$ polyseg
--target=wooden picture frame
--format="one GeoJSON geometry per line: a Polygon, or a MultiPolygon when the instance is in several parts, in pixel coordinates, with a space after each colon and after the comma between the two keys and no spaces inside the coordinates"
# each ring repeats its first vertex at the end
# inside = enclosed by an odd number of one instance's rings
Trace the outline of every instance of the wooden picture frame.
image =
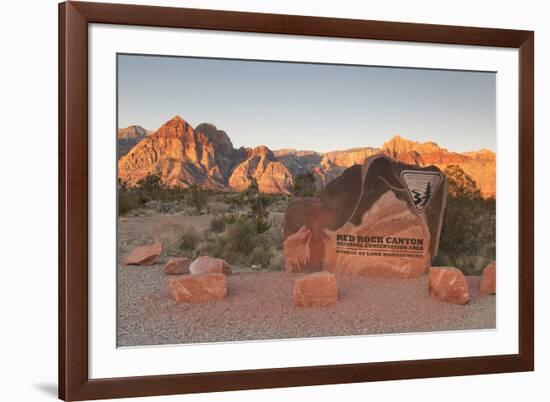
{"type": "Polygon", "coordinates": [[[59,5],[59,398],[66,400],[78,400],[128,397],[329,384],[526,371],[534,370],[534,97],[534,32],[527,31],[358,20],[175,8],[96,3],[66,2],[59,5]],[[519,354],[507,355],[285,368],[121,378],[89,379],[88,367],[88,171],[88,26],[92,23],[198,29],[381,40],[519,48],[519,229],[519,354]]]}

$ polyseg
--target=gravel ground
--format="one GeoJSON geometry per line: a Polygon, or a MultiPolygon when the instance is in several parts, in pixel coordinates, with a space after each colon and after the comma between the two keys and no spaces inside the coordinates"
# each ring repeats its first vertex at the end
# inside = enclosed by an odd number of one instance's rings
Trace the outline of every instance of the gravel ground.
{"type": "Polygon", "coordinates": [[[427,294],[427,277],[410,280],[383,279],[343,276],[338,277],[339,301],[336,306],[317,309],[303,309],[292,305],[293,281],[301,275],[282,272],[236,273],[228,277],[228,294],[225,301],[191,305],[175,303],[170,297],[162,270],[163,266],[159,264],[151,267],[118,266],[118,346],[125,346],[237,341],[250,340],[418,332],[448,330],[495,328],[495,296],[478,297],[476,290],[479,285],[480,277],[467,277],[473,298],[469,305],[459,306],[437,301],[427,294]]]}
{"type": "MultiPolygon", "coordinates": [[[[338,276],[339,300],[336,306],[319,309],[303,309],[292,305],[292,291],[294,280],[301,275],[282,272],[237,272],[228,277],[228,295],[224,301],[193,305],[177,304],[170,296],[162,267],[169,257],[163,256],[156,265],[145,267],[119,265],[117,278],[118,316],[118,346],[128,346],[293,338],[435,331],[496,328],[496,308],[494,296],[478,297],[480,277],[468,277],[472,299],[468,305],[459,306],[437,301],[427,294],[427,277],[410,280],[394,279],[376,279],[353,276],[338,276]]],[[[123,257],[135,246],[150,243],[153,239],[153,229],[163,216],[148,212],[141,216],[119,218],[119,257],[123,257]]],[[[182,215],[172,215],[170,219],[192,225],[200,231],[207,227],[212,216],[191,217],[182,215]]]]}

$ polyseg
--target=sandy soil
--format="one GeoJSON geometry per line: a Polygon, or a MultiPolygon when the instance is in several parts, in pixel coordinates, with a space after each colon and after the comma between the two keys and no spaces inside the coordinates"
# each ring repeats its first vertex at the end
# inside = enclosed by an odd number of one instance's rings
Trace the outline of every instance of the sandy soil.
{"type": "MultiPolygon", "coordinates": [[[[156,265],[145,267],[119,265],[117,269],[118,325],[118,346],[127,346],[248,340],[396,333],[495,328],[496,322],[495,296],[478,296],[480,277],[468,277],[472,299],[468,305],[460,306],[437,301],[428,295],[427,277],[410,280],[379,279],[351,276],[338,276],[339,303],[333,307],[318,309],[305,309],[293,306],[291,297],[294,280],[301,274],[288,274],[284,272],[253,272],[242,270],[228,277],[228,295],[225,301],[191,305],[178,304],[170,297],[163,272],[163,265],[169,257],[163,256],[156,265]]],[[[162,217],[155,214],[144,214],[144,216],[121,218],[119,224],[119,257],[123,257],[132,247],[153,241],[155,225],[162,217]]],[[[212,216],[206,215],[195,217],[173,215],[171,218],[187,224],[191,223],[200,231],[207,227],[212,216]]]]}

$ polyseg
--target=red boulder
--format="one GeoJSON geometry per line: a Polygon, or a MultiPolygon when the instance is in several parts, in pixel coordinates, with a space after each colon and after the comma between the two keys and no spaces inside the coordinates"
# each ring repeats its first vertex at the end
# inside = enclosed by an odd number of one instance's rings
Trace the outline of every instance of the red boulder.
{"type": "Polygon", "coordinates": [[[429,274],[429,291],[432,296],[442,301],[462,305],[468,303],[470,300],[469,289],[465,278],[462,272],[456,268],[452,267],[431,267],[429,274]]]}
{"type": "Polygon", "coordinates": [[[202,303],[215,300],[221,300],[225,298],[227,291],[226,275],[222,274],[206,274],[202,275],[186,275],[171,279],[167,282],[173,298],[179,303],[202,303]]]}
{"type": "Polygon", "coordinates": [[[228,275],[232,273],[230,267],[226,261],[222,259],[205,256],[201,256],[194,260],[189,267],[190,273],[194,275],[220,273],[228,275]]]}
{"type": "Polygon", "coordinates": [[[492,294],[496,294],[496,262],[493,262],[484,268],[480,289],[480,293],[487,295],[492,294]]]}
{"type": "Polygon", "coordinates": [[[326,307],[336,304],[338,298],[338,294],[336,278],[334,274],[327,272],[318,272],[307,275],[296,280],[293,291],[293,301],[294,305],[302,307],[326,307]]]}
{"type": "Polygon", "coordinates": [[[183,274],[189,274],[189,267],[191,263],[191,259],[187,258],[181,258],[177,257],[175,258],[171,258],[166,264],[164,268],[164,272],[166,275],[183,274]]]}
{"type": "Polygon", "coordinates": [[[154,244],[145,246],[140,246],[133,249],[131,253],[127,255],[122,264],[129,265],[150,265],[154,264],[157,259],[160,255],[162,251],[162,246],[159,242],[154,244]]]}

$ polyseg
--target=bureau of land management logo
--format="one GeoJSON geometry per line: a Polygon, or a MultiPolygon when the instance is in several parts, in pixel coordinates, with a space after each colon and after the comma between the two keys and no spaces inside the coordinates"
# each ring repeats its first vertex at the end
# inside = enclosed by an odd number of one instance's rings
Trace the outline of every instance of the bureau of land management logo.
{"type": "Polygon", "coordinates": [[[422,212],[427,206],[442,180],[442,174],[438,172],[425,172],[405,170],[401,172],[401,177],[406,189],[417,212],[422,212]]]}

